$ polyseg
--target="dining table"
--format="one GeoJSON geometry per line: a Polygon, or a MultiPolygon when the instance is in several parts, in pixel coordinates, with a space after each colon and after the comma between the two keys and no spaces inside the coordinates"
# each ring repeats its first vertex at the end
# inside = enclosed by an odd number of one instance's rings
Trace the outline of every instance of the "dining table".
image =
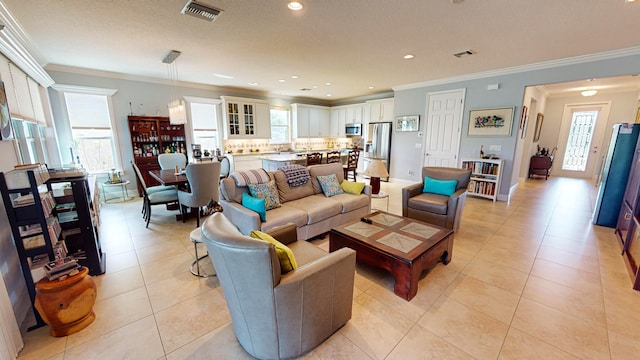
{"type": "Polygon", "coordinates": [[[149,175],[155,179],[161,184],[170,186],[174,185],[180,188],[184,187],[188,182],[187,177],[184,171],[180,171],[177,175],[174,169],[162,169],[160,170],[149,170],[149,175]]]}

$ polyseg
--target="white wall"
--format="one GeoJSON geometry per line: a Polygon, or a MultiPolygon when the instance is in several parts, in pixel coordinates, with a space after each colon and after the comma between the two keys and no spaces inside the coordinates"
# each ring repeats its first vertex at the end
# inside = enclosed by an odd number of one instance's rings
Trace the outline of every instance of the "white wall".
{"type": "MultiPolygon", "coordinates": [[[[19,258],[12,239],[9,221],[8,221],[4,204],[1,200],[0,203],[0,269],[15,315],[17,323],[20,325],[30,310],[30,301],[24,279],[21,270],[19,258]]],[[[0,157],[0,172],[6,172],[12,170],[18,163],[18,158],[13,141],[0,141],[0,157]]]]}

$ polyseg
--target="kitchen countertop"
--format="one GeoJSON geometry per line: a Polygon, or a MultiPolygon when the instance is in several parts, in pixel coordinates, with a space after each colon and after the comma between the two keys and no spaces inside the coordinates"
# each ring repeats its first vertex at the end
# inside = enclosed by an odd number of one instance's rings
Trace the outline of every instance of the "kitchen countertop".
{"type": "MultiPolygon", "coordinates": [[[[354,149],[350,148],[343,148],[339,149],[335,148],[333,149],[328,149],[298,150],[293,150],[288,152],[284,151],[279,152],[275,151],[246,152],[238,153],[239,152],[228,153],[224,155],[240,156],[246,156],[253,155],[262,157],[269,156],[286,156],[298,154],[303,154],[300,158],[304,158],[304,154],[313,152],[320,152],[326,154],[326,152],[338,150],[344,154],[354,149]]],[[[355,149],[362,152],[363,152],[363,149],[355,149]]],[[[288,161],[286,160],[278,160],[281,161],[288,161]]]]}

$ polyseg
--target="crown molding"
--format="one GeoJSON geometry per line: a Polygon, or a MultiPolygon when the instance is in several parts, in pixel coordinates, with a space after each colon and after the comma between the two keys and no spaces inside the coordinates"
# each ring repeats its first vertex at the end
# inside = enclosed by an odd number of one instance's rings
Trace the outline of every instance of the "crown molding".
{"type": "Polygon", "coordinates": [[[37,51],[32,42],[20,25],[4,4],[0,1],[0,51],[13,63],[42,86],[49,87],[55,82],[44,69],[34,55],[39,56],[37,51]]]}
{"type": "Polygon", "coordinates": [[[99,95],[112,96],[119,90],[115,89],[101,88],[72,85],[58,84],[54,84],[50,87],[59,92],[81,93],[84,94],[99,95]]]}
{"type": "Polygon", "coordinates": [[[509,75],[531,71],[547,69],[570,65],[580,64],[623,57],[627,56],[640,55],[640,46],[627,48],[604,52],[590,54],[560,59],[530,64],[511,67],[500,69],[452,77],[433,80],[402,85],[392,87],[393,91],[407,90],[424,87],[440,85],[457,82],[467,81],[499,76],[509,75]]]}

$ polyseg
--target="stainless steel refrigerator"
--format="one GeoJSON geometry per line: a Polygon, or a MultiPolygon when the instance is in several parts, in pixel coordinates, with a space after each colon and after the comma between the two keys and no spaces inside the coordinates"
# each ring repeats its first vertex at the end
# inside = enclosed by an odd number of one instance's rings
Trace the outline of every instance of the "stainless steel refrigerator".
{"type": "MultiPolygon", "coordinates": [[[[380,159],[386,166],[388,172],[390,168],[390,158],[392,122],[381,122],[379,123],[371,123],[368,125],[366,142],[365,146],[364,163],[364,168],[365,170],[368,166],[372,159],[380,159]]],[[[389,178],[381,178],[381,180],[387,181],[389,178]]]]}
{"type": "Polygon", "coordinates": [[[638,146],[638,139],[640,132],[640,124],[616,124],[613,128],[612,137],[609,146],[609,150],[606,159],[593,216],[593,223],[598,225],[615,228],[623,199],[635,151],[638,146]]]}

